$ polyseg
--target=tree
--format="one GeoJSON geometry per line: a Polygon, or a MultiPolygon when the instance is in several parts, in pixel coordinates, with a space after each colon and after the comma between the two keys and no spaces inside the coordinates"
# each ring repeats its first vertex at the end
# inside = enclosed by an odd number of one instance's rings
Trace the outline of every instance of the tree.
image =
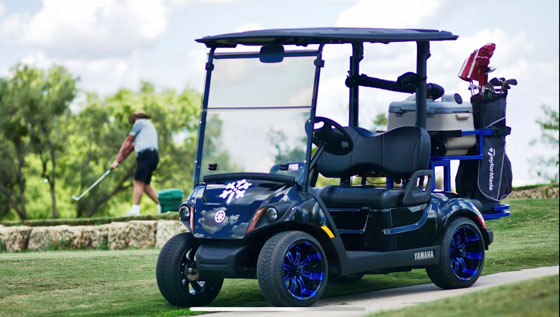
{"type": "Polygon", "coordinates": [[[276,150],[275,158],[274,160],[275,164],[284,164],[302,161],[305,160],[306,138],[299,140],[298,144],[289,144],[289,140],[286,135],[282,130],[276,130],[273,127],[268,133],[268,135],[270,142],[276,150]]]}
{"type": "Polygon", "coordinates": [[[51,196],[53,217],[58,217],[56,210],[55,183],[56,177],[56,156],[60,149],[62,141],[57,138],[54,132],[57,120],[68,108],[75,95],[75,80],[63,67],[54,66],[46,73],[42,70],[25,65],[17,65],[11,70],[12,76],[8,79],[2,79],[0,85],[0,107],[3,115],[0,119],[0,129],[2,133],[0,144],[3,149],[2,157],[0,161],[0,172],[2,179],[0,186],[0,191],[13,209],[21,219],[28,219],[25,204],[27,158],[34,153],[40,156],[42,164],[42,176],[49,181],[51,196]]]}
{"type": "MultiPolygon", "coordinates": [[[[554,151],[553,155],[549,157],[540,157],[536,158],[535,166],[537,167],[537,175],[548,180],[553,183],[559,183],[559,177],[558,171],[559,165],[559,157],[558,153],[559,149],[559,114],[558,110],[544,104],[541,108],[544,114],[544,117],[538,118],[536,121],[541,130],[541,137],[540,141],[554,151]]],[[[531,145],[536,144],[537,140],[532,140],[531,145]]]]}
{"type": "Polygon", "coordinates": [[[57,155],[64,150],[68,134],[64,133],[56,133],[56,128],[60,127],[61,115],[68,111],[70,103],[72,102],[76,94],[76,80],[64,67],[56,66],[50,69],[43,83],[43,96],[40,100],[40,106],[36,114],[36,129],[32,130],[32,136],[34,152],[38,154],[41,160],[42,166],[41,176],[47,180],[50,188],[51,198],[52,214],[53,218],[58,218],[55,189],[57,170],[57,155]]]}
{"type": "Polygon", "coordinates": [[[42,93],[42,71],[26,66],[18,65],[10,70],[13,74],[11,78],[2,80],[0,87],[0,107],[2,114],[0,118],[0,128],[2,140],[0,142],[3,148],[0,168],[1,178],[0,190],[11,207],[22,220],[27,219],[27,214],[25,206],[25,188],[26,184],[24,172],[27,157],[31,151],[32,145],[31,132],[35,127],[35,114],[38,110],[42,93]]]}
{"type": "MultiPolygon", "coordinates": [[[[222,138],[223,137],[222,130],[223,122],[219,116],[209,114],[206,119],[206,123],[204,135],[203,158],[207,163],[216,164],[218,169],[221,173],[234,172],[239,172],[242,168],[232,158],[228,151],[226,146],[224,146],[222,138]]],[[[202,170],[208,167],[206,166],[202,166],[202,170]]]]}
{"type": "MultiPolygon", "coordinates": [[[[82,192],[110,167],[111,162],[115,159],[122,142],[130,132],[131,126],[128,122],[129,114],[138,109],[143,109],[152,116],[152,121],[158,133],[160,158],[158,168],[154,174],[152,181],[157,189],[168,187],[188,189],[192,188],[192,173],[200,107],[200,94],[188,88],[178,93],[172,89],[159,91],[149,82],[143,82],[138,93],[124,88],[103,99],[94,94],[89,94],[82,110],[71,118],[67,126],[71,133],[69,149],[61,165],[66,172],[64,176],[66,187],[75,188],[76,193],[82,192]]],[[[131,201],[131,182],[135,167],[134,154],[117,168],[107,179],[76,204],[76,216],[80,217],[107,214],[107,208],[99,209],[108,204],[114,206],[124,201],[131,201]]]]}
{"type": "MultiPolygon", "coordinates": [[[[119,134],[126,135],[126,128],[124,123],[116,120],[110,108],[95,94],[87,94],[86,99],[86,107],[78,113],[67,118],[67,123],[62,132],[69,135],[68,144],[64,157],[60,162],[61,175],[65,186],[71,188],[77,195],[82,192],[110,167],[109,161],[115,147],[119,147],[122,141],[118,136],[119,134]]],[[[117,180],[117,184],[108,189],[105,182],[98,186],[76,204],[76,217],[92,216],[101,205],[120,192],[128,188],[125,184],[126,180],[130,178],[133,172],[133,166],[130,164],[124,165],[109,177],[117,180]]]]}
{"type": "Polygon", "coordinates": [[[385,113],[378,113],[373,121],[372,131],[385,131],[387,128],[388,119],[385,113]]]}
{"type": "MultiPolygon", "coordinates": [[[[0,219],[4,219],[8,214],[13,205],[17,205],[17,203],[13,198],[12,194],[15,184],[16,176],[14,175],[15,169],[13,168],[5,168],[8,167],[12,167],[12,162],[11,158],[7,154],[8,149],[11,145],[2,137],[0,137],[0,146],[3,150],[0,155],[0,219]]],[[[1,90],[0,95],[1,97],[1,90]]]]}

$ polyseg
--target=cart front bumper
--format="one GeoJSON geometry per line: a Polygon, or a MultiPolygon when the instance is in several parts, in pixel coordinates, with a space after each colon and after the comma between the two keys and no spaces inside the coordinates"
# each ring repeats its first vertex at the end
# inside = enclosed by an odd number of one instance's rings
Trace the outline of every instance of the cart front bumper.
{"type": "Polygon", "coordinates": [[[198,249],[196,254],[197,270],[199,276],[199,280],[206,280],[220,278],[230,278],[241,277],[243,272],[240,269],[241,265],[248,257],[248,246],[235,244],[234,245],[206,244],[202,243],[198,249]]]}

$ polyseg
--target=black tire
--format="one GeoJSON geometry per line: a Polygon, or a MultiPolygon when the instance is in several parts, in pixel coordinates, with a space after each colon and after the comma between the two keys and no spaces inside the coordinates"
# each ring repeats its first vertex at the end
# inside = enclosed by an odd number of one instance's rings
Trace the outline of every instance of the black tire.
{"type": "Polygon", "coordinates": [[[180,233],[166,242],[159,255],[156,267],[156,277],[158,286],[161,293],[166,300],[173,305],[182,307],[201,306],[206,305],[212,302],[218,294],[223,284],[223,279],[200,281],[196,280],[196,264],[195,257],[196,251],[199,245],[196,239],[189,233],[180,233]]]}
{"type": "Polygon", "coordinates": [[[352,274],[343,276],[333,276],[329,277],[329,282],[340,283],[340,284],[353,283],[357,282],[363,278],[364,274],[362,273],[354,273],[356,274],[352,274]]]}
{"type": "Polygon", "coordinates": [[[306,233],[298,231],[287,231],[275,235],[266,242],[260,252],[257,265],[257,274],[259,285],[264,296],[273,306],[293,306],[300,307],[311,306],[320,298],[326,287],[328,274],[328,265],[325,253],[319,242],[312,236],[306,233]]]}
{"type": "Polygon", "coordinates": [[[483,268],[484,260],[485,243],[482,235],[478,227],[469,219],[462,217],[454,220],[447,226],[442,241],[441,246],[440,263],[435,266],[427,267],[426,270],[432,282],[441,288],[447,289],[464,288],[469,287],[475,283],[479,277],[483,268]]]}

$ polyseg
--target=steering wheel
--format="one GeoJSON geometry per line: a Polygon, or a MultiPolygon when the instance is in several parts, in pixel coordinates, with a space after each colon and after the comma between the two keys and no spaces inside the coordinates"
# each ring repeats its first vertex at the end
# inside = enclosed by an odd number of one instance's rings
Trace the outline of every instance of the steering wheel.
{"type": "Polygon", "coordinates": [[[314,127],[312,141],[317,147],[324,146],[325,151],[331,154],[338,155],[344,155],[349,153],[353,147],[353,141],[349,133],[338,123],[330,119],[323,117],[315,117],[315,125],[322,123],[322,126],[318,128],[314,127]]]}

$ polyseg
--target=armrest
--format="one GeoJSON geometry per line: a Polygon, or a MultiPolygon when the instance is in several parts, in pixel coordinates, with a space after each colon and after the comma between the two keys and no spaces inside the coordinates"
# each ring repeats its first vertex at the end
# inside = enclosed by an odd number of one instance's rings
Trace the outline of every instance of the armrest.
{"type": "Polygon", "coordinates": [[[403,198],[403,204],[407,206],[410,205],[417,205],[421,204],[426,203],[430,200],[431,193],[433,188],[433,170],[418,170],[413,173],[410,179],[405,188],[405,194],[403,198]]]}

